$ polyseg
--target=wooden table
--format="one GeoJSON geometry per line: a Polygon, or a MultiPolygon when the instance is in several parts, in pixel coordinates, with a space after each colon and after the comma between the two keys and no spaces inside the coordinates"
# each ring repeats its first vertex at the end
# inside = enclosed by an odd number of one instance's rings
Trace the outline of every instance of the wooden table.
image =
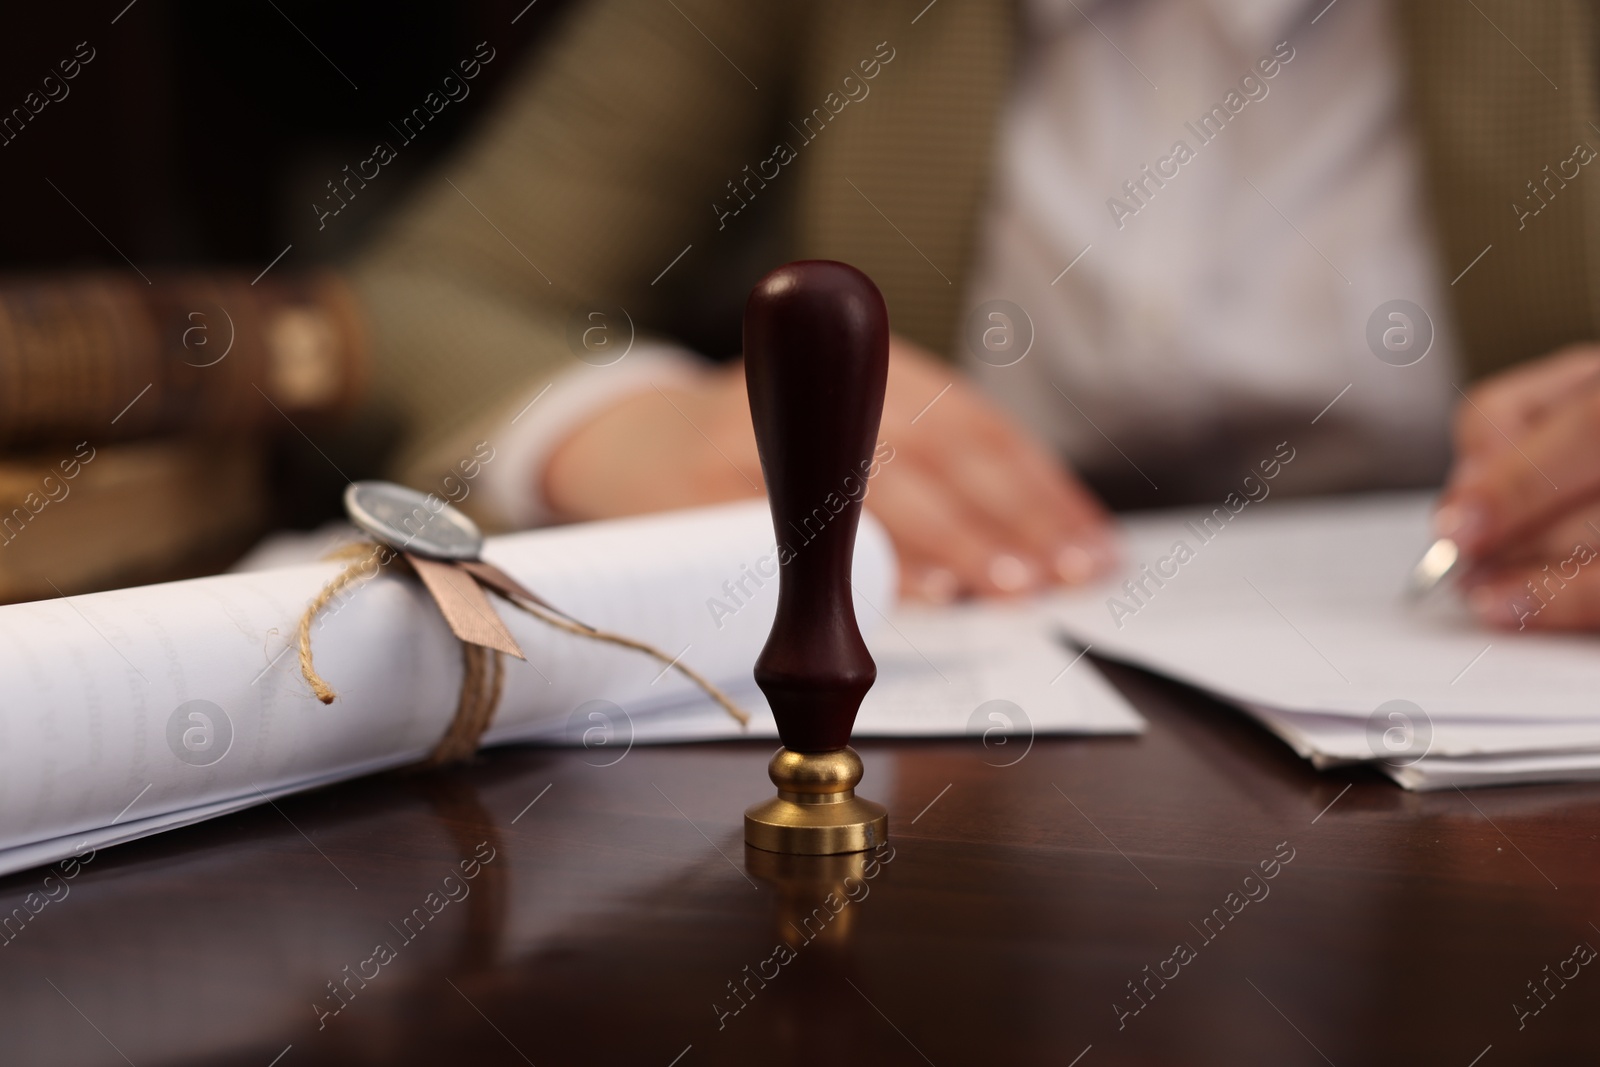
{"type": "MultiPolygon", "coordinates": [[[[1600,945],[1600,786],[1532,787],[1412,796],[1369,772],[1318,774],[1258,728],[1185,690],[1123,668],[1106,670],[1151,722],[1142,739],[1044,740],[1000,754],[975,740],[860,745],[868,770],[863,792],[890,807],[892,847],[871,867],[813,860],[782,871],[741,845],[741,809],[766,794],[767,744],[498,751],[449,773],[381,776],[318,792],[98,854],[0,949],[0,1061],[8,1065],[605,1064],[926,1064],[1340,1064],[1500,1065],[1593,1062],[1600,1047],[1600,970],[1576,963],[1575,945],[1600,945]]],[[[0,904],[8,911],[47,886],[42,870],[0,881],[0,904]]]]}

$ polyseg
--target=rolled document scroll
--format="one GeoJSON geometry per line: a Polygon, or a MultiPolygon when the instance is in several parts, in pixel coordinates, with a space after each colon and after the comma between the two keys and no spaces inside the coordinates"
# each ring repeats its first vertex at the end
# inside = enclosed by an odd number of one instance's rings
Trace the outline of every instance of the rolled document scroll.
{"type": "MultiPolygon", "coordinates": [[[[451,721],[462,678],[461,647],[415,580],[388,572],[358,586],[326,609],[313,636],[317,669],[340,694],[333,706],[320,705],[303,680],[291,641],[305,605],[345,564],[329,562],[0,607],[0,875],[248,806],[277,795],[410,762],[424,757],[451,721]]],[[[803,530],[785,545],[775,545],[766,504],[751,503],[491,538],[483,556],[579,620],[666,648],[721,685],[746,686],[776,609],[778,553],[805,551],[803,530]]],[[[508,662],[505,690],[486,744],[545,734],[589,700],[607,700],[634,714],[699,697],[691,683],[637,652],[563,633],[502,604],[502,616],[529,659],[508,662]]],[[[880,526],[867,522],[857,543],[854,571],[857,594],[880,606],[891,602],[895,577],[892,550],[880,526]]]]}

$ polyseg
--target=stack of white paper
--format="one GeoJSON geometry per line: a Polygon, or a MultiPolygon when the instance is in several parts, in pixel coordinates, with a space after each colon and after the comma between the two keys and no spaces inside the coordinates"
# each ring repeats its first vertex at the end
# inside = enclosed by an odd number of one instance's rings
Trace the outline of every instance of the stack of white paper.
{"type": "Polygon", "coordinates": [[[1050,599],[1046,608],[1074,637],[1102,653],[1200,687],[1245,709],[1318,766],[1371,760],[1409,789],[1600,778],[1600,646],[1593,637],[1490,631],[1477,626],[1450,593],[1417,607],[1402,595],[1408,573],[1429,543],[1429,497],[1419,493],[1300,502],[1247,503],[1235,513],[1228,508],[1143,515],[1128,522],[1127,568],[1113,580],[1050,599]]]}
{"type": "MultiPolygon", "coordinates": [[[[461,648],[417,582],[386,573],[330,604],[313,635],[317,669],[340,694],[333,706],[320,705],[303,681],[290,643],[304,606],[344,564],[313,563],[0,608],[0,875],[222,814],[277,796],[422,758],[447,727],[461,682],[461,648]]],[[[775,737],[771,717],[750,684],[752,666],[772,623],[778,586],[771,522],[764,504],[754,503],[490,539],[484,556],[551,601],[591,624],[648,641],[731,689],[759,715],[749,736],[775,737]]],[[[857,736],[964,734],[976,713],[983,732],[1136,732],[1142,722],[1088,664],[1046,638],[1044,621],[1025,609],[901,617],[891,606],[896,575],[892,551],[881,527],[869,519],[862,526],[854,566],[857,612],[884,673],[858,720],[857,736]]],[[[508,662],[505,692],[486,743],[545,738],[587,745],[747,736],[680,675],[636,652],[570,635],[502,605],[502,614],[528,659],[508,662]]]]}

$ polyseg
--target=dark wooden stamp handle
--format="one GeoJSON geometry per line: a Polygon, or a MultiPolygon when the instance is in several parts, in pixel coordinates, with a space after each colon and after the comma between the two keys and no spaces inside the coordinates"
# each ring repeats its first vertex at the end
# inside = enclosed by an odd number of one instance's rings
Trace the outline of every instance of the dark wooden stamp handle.
{"type": "Polygon", "coordinates": [[[847,745],[859,704],[876,679],[876,668],[857,627],[850,582],[854,545],[883,406],[888,364],[888,317],[881,293],[866,275],[845,263],[803,260],[774,270],[757,284],[747,301],[743,331],[748,395],[779,548],[780,586],[776,620],[755,668],[755,679],[773,708],[783,745],[796,752],[828,752],[847,745]]]}

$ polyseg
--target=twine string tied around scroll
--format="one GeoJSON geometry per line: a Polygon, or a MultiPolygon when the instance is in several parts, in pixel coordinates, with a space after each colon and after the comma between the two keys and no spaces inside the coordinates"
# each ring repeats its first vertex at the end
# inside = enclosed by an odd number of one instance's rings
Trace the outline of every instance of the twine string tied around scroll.
{"type": "MultiPolygon", "coordinates": [[[[458,613],[446,605],[445,587],[440,582],[443,571],[454,570],[466,575],[468,584],[491,590],[519,609],[557,630],[644,653],[688,678],[744,727],[750,719],[719,687],[685,663],[646,642],[585,624],[545,601],[497,567],[476,559],[445,564],[420,558],[374,542],[360,542],[342,548],[325,558],[349,562],[308,604],[296,628],[300,673],[320,702],[330,705],[338,694],[315,669],[310,633],[316,620],[344,590],[375,577],[386,566],[400,566],[421,577],[457,636],[462,637],[463,677],[461,690],[451,723],[428,757],[430,766],[457,761],[472,755],[492,720],[504,688],[505,670],[501,645],[491,639],[488,645],[463,637],[458,613]]],[[[510,644],[507,650],[520,657],[520,651],[496,615],[492,620],[483,620],[510,644]]]]}

